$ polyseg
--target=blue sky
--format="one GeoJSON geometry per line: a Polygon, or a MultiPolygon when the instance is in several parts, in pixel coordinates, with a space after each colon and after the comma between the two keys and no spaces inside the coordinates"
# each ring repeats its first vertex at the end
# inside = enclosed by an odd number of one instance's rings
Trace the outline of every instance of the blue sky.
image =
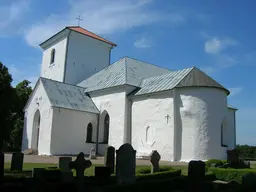
{"type": "Polygon", "coordinates": [[[66,26],[71,25],[77,25],[76,17],[80,14],[83,20],[81,26],[98,34],[114,42],[118,45],[112,52],[112,62],[124,56],[128,56],[154,64],[172,69],[180,69],[195,66],[201,69],[231,91],[228,102],[239,109],[237,113],[237,142],[241,144],[249,144],[256,145],[256,126],[255,122],[256,112],[256,78],[255,74],[256,68],[256,27],[255,23],[256,13],[256,2],[252,0],[241,1],[237,0],[216,1],[212,0],[203,1],[199,0],[105,0],[64,0],[43,0],[0,0],[0,61],[7,65],[13,76],[14,84],[26,78],[34,83],[39,76],[42,53],[38,44],[66,26]]]}

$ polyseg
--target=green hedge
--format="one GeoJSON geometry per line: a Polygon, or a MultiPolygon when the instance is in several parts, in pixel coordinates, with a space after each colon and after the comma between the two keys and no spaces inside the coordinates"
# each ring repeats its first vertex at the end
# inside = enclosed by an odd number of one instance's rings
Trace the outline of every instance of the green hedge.
{"type": "Polygon", "coordinates": [[[251,172],[256,173],[256,170],[254,169],[238,169],[226,168],[228,169],[222,168],[209,168],[209,172],[210,171],[215,174],[216,178],[220,180],[228,181],[233,181],[242,182],[242,176],[246,173],[251,172]]]}
{"type": "MultiPolygon", "coordinates": [[[[150,174],[151,172],[151,167],[147,166],[143,167],[140,167],[136,168],[136,175],[146,174],[150,174]]],[[[174,170],[173,167],[169,166],[162,166],[158,169],[160,169],[160,172],[170,171],[174,170]]]]}
{"type": "Polygon", "coordinates": [[[228,162],[225,160],[213,159],[209,159],[209,160],[205,162],[206,167],[208,167],[212,164],[217,164],[215,165],[221,166],[225,164],[226,163],[228,162]]]}
{"type": "Polygon", "coordinates": [[[137,174],[136,176],[137,180],[154,180],[166,178],[170,178],[177,177],[181,175],[181,169],[171,169],[173,170],[159,172],[151,174],[152,173],[144,174],[137,174]]]}

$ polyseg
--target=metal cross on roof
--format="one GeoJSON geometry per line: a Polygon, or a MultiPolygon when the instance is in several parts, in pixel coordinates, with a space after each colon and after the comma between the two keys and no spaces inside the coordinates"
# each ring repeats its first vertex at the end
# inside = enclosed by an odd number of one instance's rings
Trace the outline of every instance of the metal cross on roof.
{"type": "Polygon", "coordinates": [[[78,21],[78,26],[80,26],[80,21],[83,21],[80,16],[80,15],[76,18],[78,21]]]}

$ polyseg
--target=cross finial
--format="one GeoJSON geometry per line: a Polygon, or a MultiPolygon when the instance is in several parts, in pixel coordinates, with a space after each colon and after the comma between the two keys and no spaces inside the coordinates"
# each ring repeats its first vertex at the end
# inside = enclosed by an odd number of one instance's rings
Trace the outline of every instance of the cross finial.
{"type": "Polygon", "coordinates": [[[80,26],[80,21],[83,21],[80,16],[80,15],[76,18],[78,21],[78,26],[80,26]]]}

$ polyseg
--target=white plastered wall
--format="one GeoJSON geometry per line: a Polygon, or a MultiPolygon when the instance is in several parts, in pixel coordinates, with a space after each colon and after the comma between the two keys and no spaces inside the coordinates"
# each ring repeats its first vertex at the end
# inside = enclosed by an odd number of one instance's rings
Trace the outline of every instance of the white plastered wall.
{"type": "MultiPolygon", "coordinates": [[[[100,111],[99,124],[99,143],[103,142],[104,130],[104,120],[106,112],[108,113],[110,118],[109,131],[109,141],[108,145],[110,145],[116,148],[118,148],[123,144],[125,139],[126,117],[126,97],[127,91],[131,89],[128,87],[124,87],[120,88],[112,88],[105,90],[93,92],[89,93],[93,101],[97,107],[100,111]]],[[[99,147],[99,153],[103,153],[105,149],[106,145],[100,144],[99,147]]]]}
{"type": "Polygon", "coordinates": [[[65,64],[65,58],[67,41],[67,37],[66,37],[56,42],[58,43],[54,44],[43,51],[42,63],[41,70],[41,75],[39,76],[44,77],[49,79],[56,80],[61,82],[63,81],[65,64]],[[51,59],[51,53],[54,48],[55,50],[55,60],[53,64],[50,63],[51,59]]]}
{"type": "Polygon", "coordinates": [[[227,124],[228,130],[227,144],[229,149],[231,149],[235,148],[236,144],[236,137],[235,139],[236,135],[235,124],[236,124],[235,120],[236,110],[232,109],[233,108],[228,108],[227,124]]]}
{"type": "Polygon", "coordinates": [[[137,156],[148,156],[153,150],[157,150],[161,155],[161,159],[172,161],[173,159],[173,132],[174,134],[173,125],[173,95],[171,91],[167,91],[169,92],[164,92],[145,96],[141,96],[133,99],[132,108],[132,145],[137,152],[137,156]],[[167,114],[170,117],[167,123],[167,114]],[[149,127],[149,130],[146,129],[149,127]]]}
{"type": "Polygon", "coordinates": [[[24,126],[23,133],[22,146],[22,150],[31,149],[35,149],[36,147],[37,139],[37,130],[35,125],[34,127],[34,117],[37,110],[39,110],[40,114],[40,130],[39,134],[38,151],[39,155],[44,154],[50,154],[50,150],[52,121],[52,111],[51,107],[50,102],[42,85],[40,81],[39,81],[33,92],[30,100],[25,110],[24,126]]]}
{"type": "Polygon", "coordinates": [[[110,58],[111,45],[108,44],[82,34],[72,31],[69,36],[67,52],[67,59],[65,77],[65,82],[71,84],[76,84],[80,82],[99,71],[105,67],[109,66],[110,58]]]}
{"type": "MultiPolygon", "coordinates": [[[[181,151],[177,154],[177,160],[188,161],[194,159],[202,160],[215,159],[226,159],[226,147],[221,147],[221,124],[223,120],[227,118],[228,113],[227,106],[227,97],[225,91],[220,89],[210,88],[202,88],[181,88],[177,89],[178,111],[177,111],[179,123],[177,128],[181,134],[177,134],[182,138],[177,137],[179,143],[177,151],[181,151]]],[[[226,132],[224,137],[227,137],[226,132]]]]}
{"type": "Polygon", "coordinates": [[[92,122],[93,130],[93,137],[91,141],[96,142],[97,118],[97,114],[80,111],[73,110],[53,107],[53,122],[51,140],[52,140],[51,145],[51,155],[75,155],[83,151],[85,154],[89,154],[92,147],[93,147],[97,144],[91,143],[86,143],[87,125],[92,122]]]}

